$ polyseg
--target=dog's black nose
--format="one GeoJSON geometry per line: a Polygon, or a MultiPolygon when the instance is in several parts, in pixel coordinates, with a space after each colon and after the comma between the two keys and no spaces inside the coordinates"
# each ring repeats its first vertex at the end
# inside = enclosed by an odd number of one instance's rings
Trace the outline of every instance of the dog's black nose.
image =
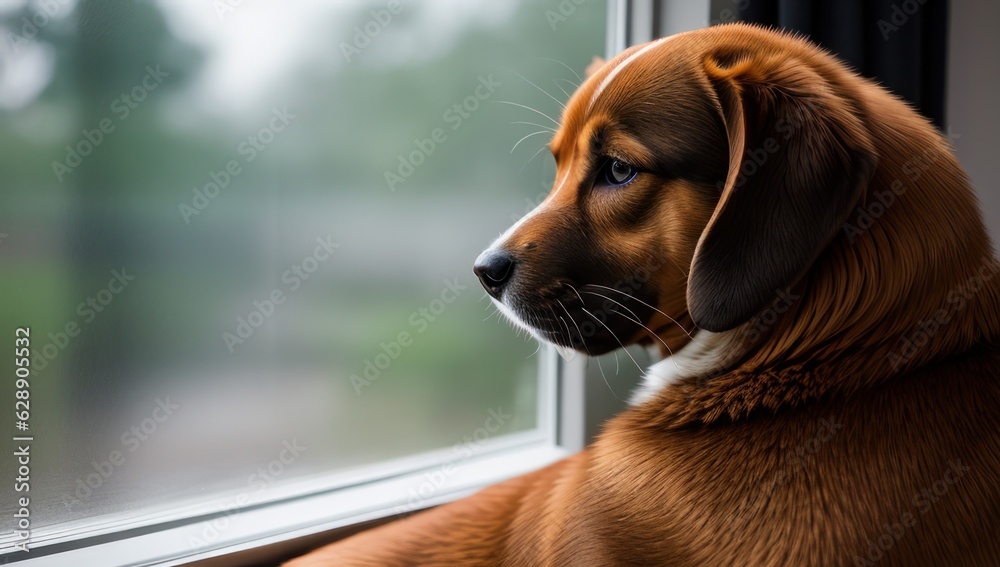
{"type": "Polygon", "coordinates": [[[501,250],[485,250],[477,259],[474,266],[474,271],[485,289],[493,297],[499,299],[506,283],[510,281],[514,271],[514,258],[509,254],[501,250]]]}

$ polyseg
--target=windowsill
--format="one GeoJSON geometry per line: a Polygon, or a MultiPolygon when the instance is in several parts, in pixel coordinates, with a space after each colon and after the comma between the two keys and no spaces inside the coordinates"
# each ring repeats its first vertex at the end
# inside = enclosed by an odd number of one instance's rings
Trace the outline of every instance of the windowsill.
{"type": "Polygon", "coordinates": [[[539,468],[569,455],[570,451],[554,445],[535,431],[497,439],[479,455],[453,463],[454,468],[446,468],[440,453],[418,456],[399,463],[397,469],[405,472],[368,482],[359,481],[348,487],[336,489],[324,488],[312,479],[312,491],[265,505],[257,502],[236,513],[193,516],[186,510],[189,519],[169,521],[161,515],[123,525],[123,521],[105,523],[102,528],[83,534],[51,536],[35,543],[32,549],[45,555],[14,553],[0,556],[0,561],[36,566],[76,565],[119,564],[155,564],[174,565],[213,558],[218,566],[222,556],[393,516],[441,504],[467,495],[487,486],[539,468]],[[214,519],[219,529],[204,548],[191,542],[206,541],[206,529],[214,519]],[[109,534],[131,531],[134,535],[109,539],[109,534]],[[438,485],[430,490],[433,483],[427,475],[437,473],[438,485]],[[414,496],[423,484],[423,495],[414,496]]]}

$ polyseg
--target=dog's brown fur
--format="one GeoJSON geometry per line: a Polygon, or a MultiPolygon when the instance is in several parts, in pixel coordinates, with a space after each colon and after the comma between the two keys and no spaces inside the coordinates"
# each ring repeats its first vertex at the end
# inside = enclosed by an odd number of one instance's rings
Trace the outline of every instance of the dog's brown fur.
{"type": "Polygon", "coordinates": [[[658,310],[646,318],[657,338],[639,328],[629,342],[657,342],[675,352],[691,339],[663,316],[718,330],[726,345],[726,362],[708,374],[685,376],[609,422],[598,440],[583,452],[537,472],[494,486],[463,500],[358,535],[294,561],[292,567],[324,565],[941,565],[996,565],[1000,560],[1000,292],[999,270],[970,185],[943,137],[904,103],[803,40],[744,25],[728,25],[687,33],[656,47],[624,69],[593,104],[590,99],[607,74],[638,46],[596,71],[572,97],[552,145],[566,189],[504,243],[530,271],[536,254],[552,254],[572,208],[584,208],[594,247],[636,266],[651,254],[668,258],[650,282],[658,310]],[[649,172],[617,194],[589,195],[583,189],[593,131],[603,129],[604,148],[649,172]],[[751,177],[737,179],[750,150],[765,146],[778,121],[792,116],[793,132],[751,177]],[[657,159],[669,144],[715,149],[688,172],[666,175],[657,159]],[[619,218],[647,194],[656,196],[650,217],[629,225],[619,218]],[[795,299],[783,314],[760,323],[776,287],[795,299]],[[721,158],[722,192],[705,191],[721,158]],[[625,121],[640,112],[645,132],[625,121]],[[750,284],[766,280],[765,297],[750,284]],[[690,92],[672,99],[678,84],[690,92]]]}

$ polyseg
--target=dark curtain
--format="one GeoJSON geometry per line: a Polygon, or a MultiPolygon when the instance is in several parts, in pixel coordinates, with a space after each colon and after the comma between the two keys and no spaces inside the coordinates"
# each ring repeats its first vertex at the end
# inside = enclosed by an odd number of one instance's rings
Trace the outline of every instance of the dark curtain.
{"type": "Polygon", "coordinates": [[[741,20],[799,32],[834,53],[864,76],[871,78],[912,103],[919,112],[943,129],[945,103],[948,17],[948,0],[744,0],[740,9],[741,20]]]}

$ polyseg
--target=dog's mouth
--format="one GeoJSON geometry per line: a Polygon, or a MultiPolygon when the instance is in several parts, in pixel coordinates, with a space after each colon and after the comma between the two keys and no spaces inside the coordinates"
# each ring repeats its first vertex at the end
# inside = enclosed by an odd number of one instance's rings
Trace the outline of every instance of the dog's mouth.
{"type": "Polygon", "coordinates": [[[653,312],[654,298],[646,297],[638,290],[591,283],[579,284],[566,281],[558,281],[541,289],[530,291],[512,286],[493,299],[503,314],[539,339],[556,345],[593,355],[600,355],[634,343],[644,336],[652,335],[653,331],[646,326],[653,312]]]}

